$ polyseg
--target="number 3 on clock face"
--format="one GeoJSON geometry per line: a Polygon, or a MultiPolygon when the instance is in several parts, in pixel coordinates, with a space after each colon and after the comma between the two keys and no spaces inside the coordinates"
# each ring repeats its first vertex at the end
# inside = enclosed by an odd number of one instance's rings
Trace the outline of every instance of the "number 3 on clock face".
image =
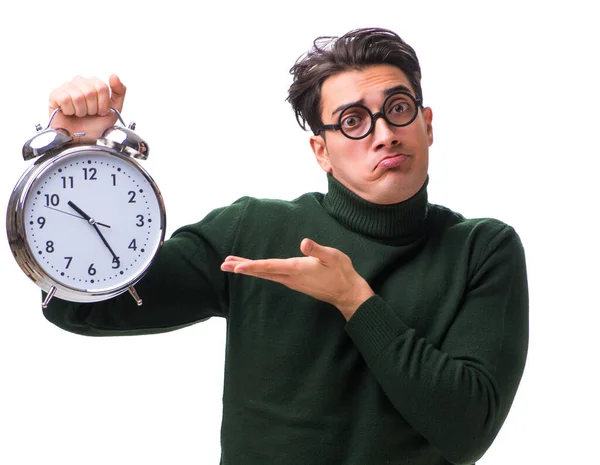
{"type": "Polygon", "coordinates": [[[120,293],[136,282],[145,272],[164,239],[165,216],[162,198],[154,181],[136,162],[127,157],[91,147],[85,149],[66,152],[47,161],[24,190],[22,206],[22,225],[28,254],[51,282],[58,284],[59,291],[56,295],[77,301],[101,300],[120,293]]]}

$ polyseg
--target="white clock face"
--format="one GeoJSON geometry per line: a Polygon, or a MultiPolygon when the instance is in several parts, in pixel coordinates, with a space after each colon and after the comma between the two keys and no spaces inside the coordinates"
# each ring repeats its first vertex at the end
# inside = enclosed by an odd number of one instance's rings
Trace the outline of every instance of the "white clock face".
{"type": "Polygon", "coordinates": [[[24,222],[28,246],[40,266],[49,277],[66,287],[87,292],[105,292],[131,284],[148,266],[159,246],[164,235],[164,223],[159,196],[146,176],[129,161],[120,157],[90,150],[58,157],[47,170],[39,176],[32,186],[24,206],[24,222]]]}

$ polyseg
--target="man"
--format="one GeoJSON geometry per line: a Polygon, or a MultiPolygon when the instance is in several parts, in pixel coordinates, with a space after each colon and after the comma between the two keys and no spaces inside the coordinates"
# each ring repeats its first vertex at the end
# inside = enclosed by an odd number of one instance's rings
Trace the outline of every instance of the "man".
{"type": "MultiPolygon", "coordinates": [[[[313,49],[295,64],[288,98],[301,125],[312,128],[311,145],[317,161],[328,177],[328,193],[308,193],[291,202],[244,197],[228,207],[216,209],[198,223],[180,228],[165,243],[146,276],[135,286],[146,304],[139,308],[127,294],[99,304],[75,304],[53,299],[44,315],[65,330],[88,335],[146,334],[173,330],[217,315],[227,319],[227,343],[223,403],[222,464],[270,464],[411,465],[473,464],[489,447],[507,416],[525,365],[528,335],[528,301],[524,253],[518,236],[510,226],[493,219],[467,219],[447,208],[427,203],[428,148],[433,143],[432,110],[422,105],[419,64],[413,49],[390,30],[361,29],[338,38],[317,40],[313,49]]],[[[50,109],[63,109],[54,125],[96,137],[115,121],[108,107],[122,108],[126,87],[113,75],[108,86],[96,79],[77,78],[51,93],[50,109]]]]}

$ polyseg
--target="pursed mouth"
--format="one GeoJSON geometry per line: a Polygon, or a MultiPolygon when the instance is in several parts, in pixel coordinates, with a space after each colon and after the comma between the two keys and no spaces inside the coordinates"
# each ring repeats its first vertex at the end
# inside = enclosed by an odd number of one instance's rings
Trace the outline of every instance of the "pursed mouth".
{"type": "Polygon", "coordinates": [[[397,153],[399,154],[395,154],[385,157],[382,159],[378,161],[377,166],[378,166],[382,163],[387,160],[396,159],[394,158],[402,157],[406,158],[410,157],[410,155],[403,153],[397,153]]]}

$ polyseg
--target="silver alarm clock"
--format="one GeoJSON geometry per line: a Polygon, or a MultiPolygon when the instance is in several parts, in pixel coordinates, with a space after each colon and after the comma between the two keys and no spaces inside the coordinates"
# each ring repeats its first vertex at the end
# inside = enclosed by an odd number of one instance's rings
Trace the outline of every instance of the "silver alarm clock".
{"type": "Polygon", "coordinates": [[[140,306],[143,302],[133,286],[144,275],[164,241],[166,218],[164,203],[156,183],[137,161],[147,159],[149,152],[148,144],[134,132],[135,123],[126,127],[118,111],[112,108],[122,125],[107,129],[95,144],[83,145],[73,144],[73,138],[65,129],[54,129],[49,126],[58,110],[53,113],[45,130],[38,125],[38,133],[23,146],[24,160],[36,159],[17,182],[9,201],[7,212],[7,231],[10,248],[17,262],[26,275],[47,293],[44,308],[54,296],[68,301],[89,302],[105,300],[128,291],[140,306]]]}

